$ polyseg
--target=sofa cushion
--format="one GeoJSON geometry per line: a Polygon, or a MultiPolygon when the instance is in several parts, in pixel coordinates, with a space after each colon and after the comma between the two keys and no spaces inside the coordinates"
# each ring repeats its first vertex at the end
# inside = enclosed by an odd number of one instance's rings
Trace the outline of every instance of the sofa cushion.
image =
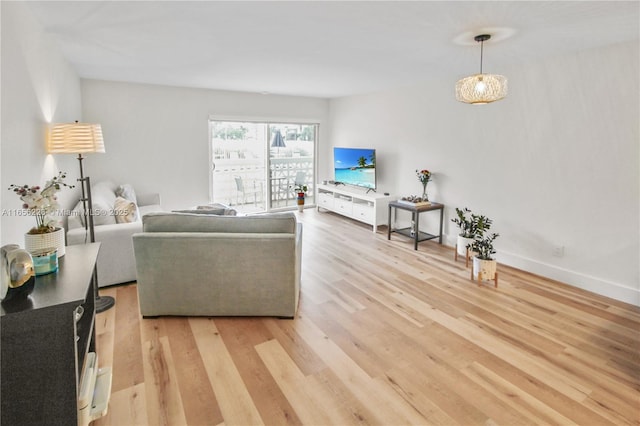
{"type": "Polygon", "coordinates": [[[160,212],[143,215],[143,232],[210,232],[233,233],[295,233],[297,224],[296,217],[292,212],[267,214],[252,216],[227,216],[187,213],[169,213],[160,212]]]}
{"type": "Polygon", "coordinates": [[[138,210],[136,204],[132,201],[121,197],[117,197],[115,201],[114,208],[114,215],[117,223],[130,223],[136,221],[138,216],[138,210]]]}
{"type": "Polygon", "coordinates": [[[120,185],[116,191],[116,195],[125,199],[131,201],[137,205],[138,203],[137,197],[134,189],[132,185],[130,184],[122,184],[124,185],[120,185]]]}
{"type": "Polygon", "coordinates": [[[92,185],[91,192],[93,216],[93,221],[95,226],[110,224],[115,224],[116,220],[113,211],[116,197],[113,183],[107,182],[101,182],[94,185],[92,185]]]}
{"type": "Polygon", "coordinates": [[[114,184],[108,181],[104,181],[91,186],[91,193],[93,204],[97,204],[95,203],[98,202],[108,205],[111,209],[115,203],[116,196],[115,189],[116,188],[114,184]]]}
{"type": "Polygon", "coordinates": [[[109,205],[102,199],[97,200],[93,200],[92,204],[93,210],[93,220],[94,226],[107,225],[116,223],[116,219],[113,213],[113,204],[109,205]]]}
{"type": "Polygon", "coordinates": [[[68,219],[68,230],[72,229],[84,227],[84,210],[82,201],[78,201],[78,202],[72,211],[68,219]]]}

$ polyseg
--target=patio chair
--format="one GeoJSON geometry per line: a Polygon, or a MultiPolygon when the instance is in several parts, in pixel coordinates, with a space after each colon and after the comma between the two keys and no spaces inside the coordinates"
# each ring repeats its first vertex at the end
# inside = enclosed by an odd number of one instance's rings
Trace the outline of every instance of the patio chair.
{"type": "Polygon", "coordinates": [[[246,188],[241,176],[234,177],[236,185],[237,193],[237,204],[240,204],[239,200],[241,195],[243,200],[242,204],[247,204],[247,199],[253,197],[253,204],[257,204],[259,195],[262,191],[256,184],[254,180],[252,187],[246,188]]]}

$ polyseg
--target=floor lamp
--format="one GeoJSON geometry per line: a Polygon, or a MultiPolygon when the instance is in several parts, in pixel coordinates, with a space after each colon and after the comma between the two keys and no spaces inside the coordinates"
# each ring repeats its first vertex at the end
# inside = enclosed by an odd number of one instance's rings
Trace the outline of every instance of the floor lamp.
{"type": "MultiPolygon", "coordinates": [[[[76,123],[68,123],[54,124],[49,131],[47,146],[48,152],[53,154],[66,153],[78,154],[78,158],[80,169],[80,177],[78,181],[81,185],[81,200],[83,204],[83,209],[85,232],[89,232],[90,242],[95,242],[95,237],[90,178],[84,176],[83,165],[83,153],[104,153],[105,149],[100,124],[76,123]]],[[[115,299],[110,296],[99,296],[98,291],[97,269],[94,267],[93,277],[94,281],[95,301],[96,312],[100,313],[109,309],[115,304],[115,299]]]]}

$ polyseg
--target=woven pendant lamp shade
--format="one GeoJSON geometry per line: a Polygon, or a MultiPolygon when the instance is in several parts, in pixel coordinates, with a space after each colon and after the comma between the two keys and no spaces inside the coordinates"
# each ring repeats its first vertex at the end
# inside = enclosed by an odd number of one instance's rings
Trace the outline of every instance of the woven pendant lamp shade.
{"type": "Polygon", "coordinates": [[[50,153],[72,153],[76,154],[87,153],[105,153],[104,143],[100,124],[80,123],[66,123],[56,124],[51,127],[49,131],[47,143],[47,151],[50,153]]]}
{"type": "Polygon", "coordinates": [[[476,74],[464,78],[458,81],[455,88],[456,94],[456,99],[461,102],[472,104],[485,104],[503,99],[508,94],[508,86],[506,77],[494,74],[476,74]]]}
{"type": "Polygon", "coordinates": [[[508,89],[506,76],[492,74],[485,74],[482,72],[483,58],[483,48],[484,42],[490,39],[492,35],[486,34],[481,34],[474,37],[475,41],[480,43],[481,47],[480,64],[480,72],[476,74],[460,79],[455,85],[456,100],[469,104],[482,105],[503,99],[507,94],[508,89]]]}

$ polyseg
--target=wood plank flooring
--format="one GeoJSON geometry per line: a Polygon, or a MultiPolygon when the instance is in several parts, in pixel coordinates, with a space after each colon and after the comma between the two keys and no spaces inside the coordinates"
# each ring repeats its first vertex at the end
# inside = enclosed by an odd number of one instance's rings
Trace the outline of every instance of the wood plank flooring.
{"type": "Polygon", "coordinates": [[[101,293],[116,297],[116,307],[97,316],[97,341],[100,364],[113,366],[113,384],[109,413],[94,425],[379,425],[516,425],[539,424],[616,425],[640,425],[640,309],[499,264],[500,284],[497,290],[490,281],[480,286],[471,281],[463,259],[454,262],[454,250],[431,241],[420,243],[417,253],[408,239],[396,234],[387,242],[386,227],[374,233],[366,226],[329,213],[307,210],[297,216],[304,223],[302,292],[296,319],[171,317],[144,320],[139,315],[136,284],[101,289],[101,293]]]}

